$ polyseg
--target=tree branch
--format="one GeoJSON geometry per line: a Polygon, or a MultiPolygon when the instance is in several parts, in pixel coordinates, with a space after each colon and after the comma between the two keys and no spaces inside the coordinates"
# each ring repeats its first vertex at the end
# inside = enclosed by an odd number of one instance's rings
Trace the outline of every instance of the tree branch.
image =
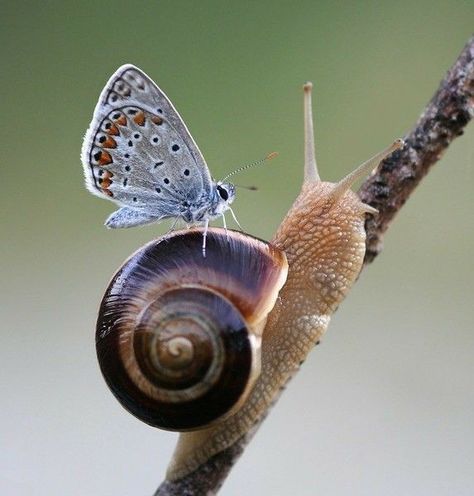
{"type": "MultiPolygon", "coordinates": [[[[379,210],[379,215],[369,217],[366,223],[367,239],[367,250],[365,264],[369,263],[381,252],[383,235],[393,219],[420,181],[440,158],[446,149],[455,138],[463,134],[463,129],[474,115],[474,37],[472,37],[464,48],[412,130],[405,138],[406,145],[383,162],[375,174],[366,180],[359,192],[361,199],[379,210]]],[[[155,496],[210,496],[216,493],[263,420],[262,418],[252,430],[228,448],[213,457],[189,475],[174,481],[164,481],[156,491],[155,496]]]]}
{"type": "Polygon", "coordinates": [[[474,115],[474,36],[466,45],[458,58],[441,83],[439,88],[427,106],[414,127],[405,139],[407,145],[382,162],[376,173],[366,180],[359,191],[359,195],[363,201],[378,209],[378,216],[370,216],[366,222],[367,244],[365,264],[369,263],[381,252],[383,245],[383,235],[396,214],[404,204],[421,180],[441,157],[447,148],[455,138],[463,134],[463,129],[474,115]]]}

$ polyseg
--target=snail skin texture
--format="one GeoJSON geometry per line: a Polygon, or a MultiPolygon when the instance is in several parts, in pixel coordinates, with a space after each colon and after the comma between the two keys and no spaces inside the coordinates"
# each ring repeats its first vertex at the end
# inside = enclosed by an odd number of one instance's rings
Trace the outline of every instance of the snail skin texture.
{"type": "MultiPolygon", "coordinates": [[[[116,274],[104,297],[97,326],[97,349],[102,372],[113,393],[130,412],[152,425],[182,431],[167,473],[167,480],[183,477],[251,431],[324,333],[334,312],[358,276],[365,254],[365,215],[377,213],[374,208],[363,203],[350,188],[357,179],[368,174],[386,157],[404,145],[398,140],[336,184],[321,181],[317,172],[314,149],[311,98],[312,84],[307,82],[304,86],[305,148],[304,182],[300,193],[269,244],[246,235],[229,231],[227,240],[224,229],[209,230],[207,255],[204,259],[200,249],[201,229],[178,232],[167,240],[152,242],[133,255],[116,274]],[[181,331],[197,335],[203,321],[216,331],[219,326],[207,313],[195,319],[186,315],[175,327],[162,309],[170,301],[171,315],[197,308],[201,298],[205,299],[204,309],[210,308],[212,298],[223,298],[226,306],[224,310],[218,304],[214,305],[225,321],[221,326],[239,337],[237,358],[230,360],[236,368],[226,379],[232,379],[216,392],[208,392],[211,372],[222,372],[226,363],[218,339],[211,338],[206,349],[219,352],[218,365],[193,366],[191,356],[201,355],[193,345],[186,345],[181,331]],[[171,379],[161,375],[162,364],[178,354],[180,364],[172,365],[177,391],[171,389],[171,379]],[[178,337],[163,355],[157,329],[163,329],[168,340],[174,327],[178,328],[178,337]],[[199,373],[205,384],[192,384],[183,362],[199,373]],[[178,407],[177,394],[185,391],[184,414],[178,407]],[[171,303],[181,290],[184,296],[182,304],[171,303]],[[192,398],[190,394],[204,392],[204,400],[192,398]],[[164,383],[164,400],[157,392],[164,383]],[[192,321],[187,331],[183,319],[192,321]]],[[[217,373],[216,385],[222,381],[217,373]]]]}

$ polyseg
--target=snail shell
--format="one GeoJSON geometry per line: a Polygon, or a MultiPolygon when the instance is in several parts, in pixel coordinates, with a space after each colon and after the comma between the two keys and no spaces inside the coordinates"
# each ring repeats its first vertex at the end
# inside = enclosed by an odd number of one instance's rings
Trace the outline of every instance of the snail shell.
{"type": "Polygon", "coordinates": [[[273,307],[279,291],[286,280],[287,264],[285,254],[269,244],[238,232],[210,229],[208,233],[206,257],[201,256],[202,234],[199,230],[183,231],[145,245],[127,260],[114,276],[103,298],[97,323],[96,344],[101,371],[108,385],[118,400],[129,412],[150,425],[170,430],[187,431],[201,428],[232,414],[243,402],[259,374],[261,335],[269,312],[273,307]]]}

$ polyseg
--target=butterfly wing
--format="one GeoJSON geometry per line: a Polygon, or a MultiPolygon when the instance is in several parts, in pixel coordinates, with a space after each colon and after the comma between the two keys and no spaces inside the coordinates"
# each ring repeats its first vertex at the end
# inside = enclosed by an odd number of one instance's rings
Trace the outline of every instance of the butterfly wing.
{"type": "Polygon", "coordinates": [[[208,168],[202,155],[180,116],[167,97],[150,78],[139,69],[131,65],[124,65],[118,69],[108,82],[100,95],[91,124],[85,136],[81,154],[87,187],[93,194],[110,199],[123,206],[139,210],[136,219],[174,217],[178,216],[182,201],[195,202],[209,194],[212,183],[208,168]]]}

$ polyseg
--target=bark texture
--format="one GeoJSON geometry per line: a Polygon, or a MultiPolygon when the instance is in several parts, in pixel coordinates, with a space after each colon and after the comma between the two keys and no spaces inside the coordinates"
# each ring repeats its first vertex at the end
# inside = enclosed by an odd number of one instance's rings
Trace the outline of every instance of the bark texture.
{"type": "MultiPolygon", "coordinates": [[[[370,263],[382,250],[383,235],[396,214],[432,166],[437,162],[454,139],[463,134],[463,129],[474,115],[474,36],[468,42],[411,131],[405,138],[406,145],[383,162],[374,175],[367,179],[361,187],[359,194],[362,200],[378,209],[379,215],[369,217],[366,223],[367,239],[367,248],[365,264],[370,263]]],[[[217,493],[231,469],[238,459],[263,420],[262,418],[254,428],[230,447],[213,457],[195,471],[183,478],[172,482],[165,480],[155,492],[155,496],[211,496],[217,493]]]]}
{"type": "Polygon", "coordinates": [[[405,138],[406,145],[383,162],[376,172],[364,182],[359,191],[360,199],[376,208],[380,213],[376,216],[370,216],[366,222],[367,246],[365,264],[369,263],[379,254],[383,247],[383,236],[397,212],[399,211],[421,180],[441,157],[447,148],[455,138],[463,134],[463,129],[474,115],[474,37],[472,37],[464,48],[460,55],[441,83],[439,88],[424,110],[417,123],[405,138]]]}

